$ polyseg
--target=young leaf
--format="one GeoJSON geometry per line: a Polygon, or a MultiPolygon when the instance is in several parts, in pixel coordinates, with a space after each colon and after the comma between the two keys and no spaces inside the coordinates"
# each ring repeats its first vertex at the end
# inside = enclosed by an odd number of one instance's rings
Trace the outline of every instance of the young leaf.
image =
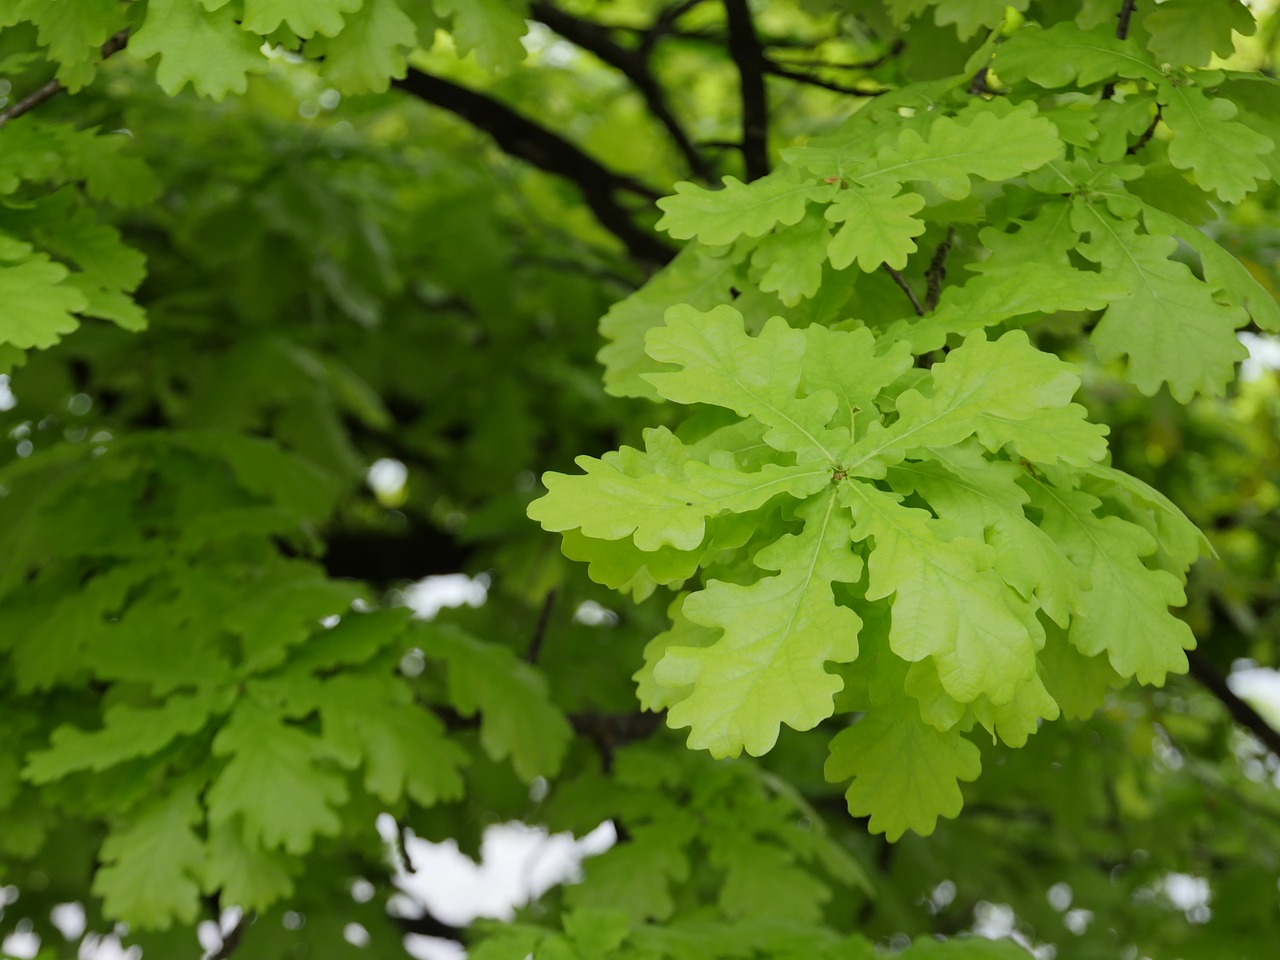
{"type": "Polygon", "coordinates": [[[830,783],[853,779],[846,793],[849,811],[853,816],[870,816],[869,829],[895,842],[909,829],[925,837],[934,831],[938,816],[955,817],[964,805],[958,782],[976,780],[982,768],[978,748],[954,730],[943,732],[922,722],[914,700],[905,697],[877,707],[832,739],[824,774],[830,783]]]}
{"type": "Polygon", "coordinates": [[[731,243],[741,236],[760,237],[779,225],[793,226],[802,219],[808,202],[831,198],[835,186],[783,171],[746,185],[730,175],[723,178],[723,188],[713,191],[689,182],[676,183],[676,195],[658,199],[657,206],[665,212],[657,226],[677,239],[697,238],[701,243],[713,246],[731,243]]]}
{"type": "Polygon", "coordinates": [[[1208,98],[1199,87],[1165,82],[1160,85],[1158,96],[1163,106],[1163,119],[1174,135],[1168,146],[1168,158],[1175,167],[1191,171],[1196,182],[1207,190],[1212,190],[1226,203],[1236,204],[1257,187],[1257,181],[1270,178],[1268,165],[1259,158],[1277,147],[1271,139],[1234,120],[1239,110],[1230,100],[1220,97],[1208,98]]]}
{"type": "Polygon", "coordinates": [[[1117,77],[1161,82],[1163,75],[1147,53],[1140,49],[1132,39],[1117,40],[1113,24],[1099,25],[1085,31],[1068,19],[1046,29],[1033,22],[1025,25],[997,49],[993,64],[995,72],[1005,83],[1026,79],[1042,87],[1057,88],[1071,85],[1088,86],[1117,77]]]}
{"type": "Polygon", "coordinates": [[[156,72],[157,82],[168,95],[176,95],[188,82],[201,95],[220,101],[229,93],[243,93],[247,88],[247,74],[264,72],[268,62],[259,50],[260,39],[237,26],[233,7],[220,5],[215,9],[196,0],[150,0],[142,25],[130,38],[127,50],[142,61],[159,54],[160,60],[156,72]]]}
{"type": "Polygon", "coordinates": [[[204,858],[204,845],[192,830],[202,819],[196,786],[188,785],[149,802],[132,816],[116,826],[103,842],[100,855],[102,863],[94,878],[93,891],[104,899],[104,906],[110,915],[144,929],[166,929],[176,920],[185,924],[193,922],[200,909],[199,884],[204,858]]]}
{"type": "Polygon", "coordinates": [[[806,522],[801,534],[785,536],[755,556],[757,566],[781,572],[745,587],[713,580],[704,590],[686,597],[682,614],[695,624],[723,630],[723,636],[709,647],[668,646],[653,675],[665,687],[691,687],[689,694],[669,709],[668,722],[674,728],[690,727],[689,747],[709,750],[713,756],[762,755],[774,746],[782,722],[798,730],[808,730],[833,713],[832,698],[843,682],[823,669],[827,661],[848,662],[856,658],[860,617],[834,601],[831,582],[856,583],[861,573],[861,560],[852,553],[848,517],[837,508],[834,493],[807,501],[796,513],[806,522]]]}
{"type": "Polygon", "coordinates": [[[1165,381],[1176,399],[1187,403],[1196,392],[1219,396],[1234,373],[1234,364],[1248,355],[1233,333],[1249,319],[1243,310],[1218,303],[1205,284],[1196,279],[1185,264],[1168,259],[1176,248],[1176,239],[1137,233],[1137,223],[1117,220],[1098,205],[1077,201],[1072,216],[1077,229],[1091,237],[1080,252],[1129,285],[1130,296],[1112,303],[1091,336],[1100,357],[1105,360],[1128,356],[1128,377],[1144,394],[1153,395],[1165,381]]]}
{"type": "Polygon", "coordinates": [[[284,22],[298,37],[306,39],[317,33],[332,37],[343,28],[344,16],[360,8],[364,0],[245,0],[243,25],[244,29],[263,35],[271,34],[284,22]]]}
{"type": "Polygon", "coordinates": [[[647,352],[656,360],[681,366],[680,372],[647,374],[647,378],[663,397],[682,404],[707,403],[725,407],[745,417],[753,417],[770,428],[763,439],[776,449],[798,453],[802,461],[822,460],[837,463],[841,437],[826,429],[836,406],[833,395],[822,392],[801,399],[796,396],[800,379],[805,348],[805,334],[788,326],[781,318],[772,318],[756,338],[745,333],[742,315],[732,307],[722,305],[705,314],[682,306],[668,310],[667,324],[648,333],[647,352]]]}
{"type": "Polygon", "coordinates": [[[881,469],[880,464],[896,462],[911,448],[954,446],[973,434],[993,453],[1010,444],[1023,458],[1040,463],[1066,462],[1084,465],[1102,459],[1106,451],[1106,427],[1086,422],[1086,409],[1070,402],[1080,383],[1075,367],[1032,347],[1025,333],[1013,330],[991,343],[980,332],[972,335],[941,364],[932,367],[932,394],[927,397],[915,389],[904,393],[898,400],[899,419],[887,428],[873,429],[854,447],[847,469],[870,475],[881,469]]]}
{"type": "Polygon", "coordinates": [[[950,536],[950,529],[923,510],[900,505],[894,496],[863,482],[851,481],[841,485],[841,500],[853,511],[855,540],[875,539],[868,561],[870,575],[866,597],[871,600],[893,597],[889,645],[900,658],[912,662],[932,657],[946,693],[961,703],[983,696],[998,704],[1007,703],[1035,672],[1035,654],[1043,633],[1032,611],[993,569],[995,550],[982,542],[950,536]]]}
{"type": "Polygon", "coordinates": [[[831,265],[838,270],[846,269],[856,260],[863,271],[872,271],[884,263],[896,269],[904,267],[910,254],[917,249],[913,238],[925,232],[925,223],[911,216],[925,206],[925,200],[915,193],[900,193],[900,186],[893,181],[864,186],[856,184],[840,192],[825,213],[827,221],[843,224],[830,242],[828,250],[831,265]]]}
{"type": "Polygon", "coordinates": [[[1096,515],[1102,501],[1085,493],[1060,489],[1048,484],[1030,484],[1034,504],[1044,512],[1044,528],[1090,579],[1084,595],[1085,613],[1072,621],[1069,635],[1072,643],[1087,657],[1106,651],[1112,667],[1121,675],[1149,685],[1162,685],[1168,673],[1186,673],[1187,659],[1184,650],[1195,648],[1197,642],[1186,623],[1170,614],[1169,607],[1187,602],[1180,580],[1166,571],[1148,569],[1140,558],[1154,554],[1157,544],[1146,530],[1119,517],[1096,515]]]}

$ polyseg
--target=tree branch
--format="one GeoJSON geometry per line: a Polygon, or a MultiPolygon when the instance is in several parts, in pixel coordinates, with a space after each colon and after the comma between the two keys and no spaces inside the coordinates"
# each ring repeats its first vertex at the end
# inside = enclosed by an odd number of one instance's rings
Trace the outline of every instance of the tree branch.
{"type": "Polygon", "coordinates": [[[904,292],[910,301],[917,316],[924,316],[926,311],[920,302],[915,293],[901,272],[891,267],[886,263],[882,265],[884,270],[892,277],[894,281],[904,292]]]}
{"type": "Polygon", "coordinates": [[[630,193],[650,201],[657,199],[659,193],[633,179],[610,170],[572,143],[491,97],[416,69],[410,69],[406,77],[395,82],[396,87],[427,102],[451,112],[490,136],[503,151],[546,172],[569,180],[581,191],[584,200],[599,222],[619,239],[634,259],[656,266],[665,265],[673,258],[675,252],[650,232],[638,226],[615,195],[620,192],[630,193]]]}
{"type": "Polygon", "coordinates": [[[764,72],[831,91],[851,96],[868,97],[880,96],[886,91],[882,89],[867,90],[828,81],[814,75],[788,69],[773,61],[765,60],[763,68],[764,72]]]}
{"type": "Polygon", "coordinates": [[[536,664],[539,658],[558,591],[553,587],[545,594],[533,635],[526,656],[527,661],[532,664],[536,664]]]}
{"type": "Polygon", "coordinates": [[[1280,758],[1280,733],[1263,719],[1251,706],[1236,695],[1230,688],[1225,678],[1207,658],[1197,651],[1188,651],[1189,674],[1222,703],[1235,721],[1252,732],[1273,754],[1280,758]]]}
{"type": "Polygon", "coordinates": [[[946,259],[954,242],[955,230],[953,226],[949,226],[946,237],[938,246],[935,251],[926,274],[927,289],[924,306],[927,311],[931,311],[936,308],[941,292],[941,288],[946,276],[946,259]]]}
{"type": "Polygon", "coordinates": [[[752,181],[769,173],[768,146],[769,117],[764,75],[768,66],[746,0],[724,0],[728,27],[728,49],[740,75],[743,141],[742,148],[747,180],[752,181]]]}
{"type": "MultiPolygon", "coordinates": [[[[0,126],[29,112],[67,89],[59,80],[53,79],[22,99],[0,112],[0,126]]],[[[127,45],[129,31],[125,29],[120,31],[107,40],[101,48],[101,59],[105,60],[121,50],[127,45]]]]}
{"type": "Polygon", "coordinates": [[[1117,24],[1116,35],[1117,39],[1123,40],[1127,38],[1130,26],[1130,21],[1136,5],[1136,0],[1123,0],[1121,8],[1117,15],[1117,24]]]}
{"type": "Polygon", "coordinates": [[[665,93],[653,75],[649,60],[650,46],[631,51],[614,41],[609,28],[593,21],[578,18],[559,9],[547,0],[535,0],[532,9],[533,16],[566,39],[597,57],[623,74],[642,96],[649,111],[667,131],[692,173],[707,182],[714,178],[714,172],[706,158],[699,153],[669,106],[665,93]]]}

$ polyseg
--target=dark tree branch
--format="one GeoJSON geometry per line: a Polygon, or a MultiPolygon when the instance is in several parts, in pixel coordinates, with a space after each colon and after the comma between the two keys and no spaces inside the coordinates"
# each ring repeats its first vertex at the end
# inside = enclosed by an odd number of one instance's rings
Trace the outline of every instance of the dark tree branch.
{"type": "Polygon", "coordinates": [[[546,0],[535,0],[532,9],[533,16],[566,39],[594,55],[623,74],[642,96],[649,111],[667,131],[692,173],[707,182],[714,178],[714,172],[706,158],[699,153],[669,106],[665,93],[653,75],[649,61],[650,47],[642,46],[636,50],[627,49],[613,40],[611,30],[604,25],[570,15],[546,0]]]}
{"type": "Polygon", "coordinates": [[[1121,8],[1117,15],[1117,22],[1116,37],[1121,40],[1126,39],[1129,31],[1131,18],[1136,4],[1136,0],[1123,0],[1121,8]]]}
{"type": "Polygon", "coordinates": [[[537,664],[558,591],[553,587],[547,591],[540,609],[538,620],[525,658],[532,664],[537,664]]]}
{"type": "Polygon", "coordinates": [[[814,75],[788,69],[772,61],[765,61],[763,68],[764,72],[845,95],[864,97],[877,97],[886,91],[882,89],[868,90],[828,81],[814,75]]]}
{"type": "Polygon", "coordinates": [[[618,193],[629,193],[651,201],[657,199],[657,192],[633,179],[610,170],[563,137],[539,125],[497,100],[444,79],[411,68],[406,77],[395,82],[395,86],[427,102],[451,112],[490,136],[503,151],[544,171],[569,180],[581,191],[584,200],[599,222],[622,242],[632,257],[645,263],[658,266],[669,263],[675,252],[650,232],[638,226],[631,218],[630,211],[616,198],[618,193]]]}
{"type": "Polygon", "coordinates": [[[576,732],[593,740],[601,756],[603,770],[607,773],[611,772],[614,753],[617,749],[630,743],[648,738],[661,727],[665,713],[642,713],[608,714],[591,712],[571,715],[568,719],[576,732]]]}
{"type": "Polygon", "coordinates": [[[1225,678],[1206,657],[1197,651],[1187,651],[1190,675],[1222,703],[1236,722],[1250,731],[1276,756],[1280,758],[1280,733],[1263,719],[1251,706],[1236,695],[1230,688],[1225,678]]]}
{"type": "Polygon", "coordinates": [[[892,277],[894,281],[904,292],[910,301],[917,316],[923,316],[926,312],[915,293],[901,272],[891,267],[887,263],[882,265],[884,270],[892,277]]]}
{"type": "MultiPolygon", "coordinates": [[[[50,81],[4,110],[0,112],[0,126],[27,113],[51,99],[66,89],[59,80],[55,79],[50,81]]],[[[118,32],[106,41],[101,48],[101,56],[104,61],[127,46],[129,32],[127,29],[118,32]]]]}
{"type": "Polygon", "coordinates": [[[954,241],[955,231],[954,226],[949,226],[946,237],[936,248],[926,274],[927,287],[924,306],[927,311],[931,311],[936,308],[941,292],[941,288],[946,276],[946,260],[954,241]]]}
{"type": "Polygon", "coordinates": [[[1158,103],[1155,114],[1148,126],[1133,144],[1126,149],[1126,155],[1133,155],[1137,153],[1150,142],[1153,137],[1157,127],[1162,118],[1162,107],[1158,103]]]}
{"type": "Polygon", "coordinates": [[[769,173],[768,146],[769,118],[764,76],[768,67],[746,0],[724,0],[728,29],[728,50],[739,71],[742,107],[743,153],[747,181],[752,181],[769,173]]]}
{"type": "MultiPolygon", "coordinates": [[[[871,70],[882,65],[889,60],[903,52],[906,46],[904,39],[898,39],[886,52],[869,60],[850,63],[839,63],[828,61],[818,57],[790,58],[783,60],[774,59],[775,64],[786,67],[798,67],[816,69],[827,69],[861,71],[871,70]]],[[[767,49],[772,45],[766,41],[764,45],[767,49]]]]}

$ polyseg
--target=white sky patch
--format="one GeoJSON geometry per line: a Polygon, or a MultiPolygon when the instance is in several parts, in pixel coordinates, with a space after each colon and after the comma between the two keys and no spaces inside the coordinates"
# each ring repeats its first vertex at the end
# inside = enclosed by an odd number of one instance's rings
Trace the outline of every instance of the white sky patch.
{"type": "Polygon", "coordinates": [[[16,405],[17,401],[10,387],[10,379],[8,375],[0,374],[0,412],[11,410],[16,405]]]}
{"type": "Polygon", "coordinates": [[[464,925],[480,916],[511,920],[516,909],[558,884],[579,879],[581,861],[605,851],[616,842],[616,830],[608,821],[578,841],[569,833],[550,835],[544,830],[517,823],[495,825],[485,830],[479,865],[461,852],[454,840],[436,844],[410,836],[404,846],[415,870],[398,876],[397,885],[406,893],[426,906],[433,916],[449,924],[464,925]]]}
{"type": "Polygon", "coordinates": [[[1250,356],[1241,363],[1240,376],[1243,381],[1257,381],[1268,371],[1280,370],[1280,338],[1240,331],[1237,335],[1240,342],[1248,349],[1250,356]]]}
{"type": "Polygon", "coordinates": [[[1228,686],[1236,695],[1248,703],[1273,727],[1280,730],[1280,671],[1271,668],[1255,666],[1249,666],[1232,670],[1227,679],[1228,686]]]}
{"type": "Polygon", "coordinates": [[[586,600],[579,604],[573,616],[574,621],[587,626],[614,626],[620,621],[617,613],[592,600],[586,600]]]}
{"type": "Polygon", "coordinates": [[[442,609],[462,606],[479,607],[486,602],[490,579],[485,573],[473,578],[461,573],[426,577],[402,591],[402,599],[405,605],[412,609],[418,618],[429,620],[434,618],[442,609]]]}
{"type": "Polygon", "coordinates": [[[380,497],[392,497],[402,491],[408,478],[408,470],[404,463],[398,460],[389,458],[382,458],[375,461],[368,469],[366,477],[368,485],[373,492],[380,497]]]}

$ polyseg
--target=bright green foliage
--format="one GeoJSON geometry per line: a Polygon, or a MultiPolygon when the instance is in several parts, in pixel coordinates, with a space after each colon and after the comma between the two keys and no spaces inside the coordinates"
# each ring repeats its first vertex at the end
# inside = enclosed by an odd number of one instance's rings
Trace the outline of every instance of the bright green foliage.
{"type": "Polygon", "coordinates": [[[659,201],[658,206],[666,213],[657,225],[678,239],[698,238],[702,243],[713,246],[730,243],[741,236],[757,237],[766,234],[777,225],[792,226],[800,221],[809,202],[830,199],[834,192],[832,186],[800,178],[774,175],[749,186],[732,177],[725,177],[723,190],[710,191],[691,183],[676,184],[676,195],[659,201]]]}
{"type": "Polygon", "coordinates": [[[841,225],[828,247],[832,267],[844,270],[856,260],[860,269],[870,272],[882,263],[900,270],[917,247],[913,239],[924,231],[924,223],[911,217],[924,206],[924,199],[915,194],[898,194],[898,184],[888,182],[866,186],[856,185],[841,192],[836,201],[828,207],[825,218],[841,225]]]}
{"type": "Polygon", "coordinates": [[[406,53],[415,46],[416,26],[395,0],[364,0],[358,11],[348,18],[342,31],[331,39],[323,37],[312,46],[324,58],[326,79],[340,90],[347,93],[381,92],[386,90],[391,79],[404,77],[407,67],[406,53]]]}
{"type": "Polygon", "coordinates": [[[525,18],[528,14],[526,0],[429,0],[439,14],[451,17],[451,31],[460,53],[466,54],[474,50],[478,61],[489,67],[513,67],[524,57],[524,49],[519,40],[525,31],[525,18]]]}
{"type": "Polygon", "coordinates": [[[1280,327],[1275,247],[1280,128],[1275,12],[1240,0],[928,0],[669,3],[659,0],[13,0],[0,7],[0,511],[0,938],[31,928],[48,958],[85,953],[51,924],[58,904],[82,904],[90,937],[113,930],[148,957],[195,956],[198,924],[242,915],[221,956],[401,957],[406,933],[455,935],[476,960],[1010,960],[1018,955],[1270,957],[1280,845],[1270,732],[1220,682],[1233,662],[1276,663],[1280,410],[1274,374],[1235,367],[1280,327]],[[476,921],[460,932],[410,909],[423,838],[480,856],[487,826],[511,821],[581,836],[611,822],[618,841],[506,921],[476,921]],[[436,610],[433,574],[460,572],[486,596],[436,610]],[[1207,877],[1212,899],[1185,912],[1172,898],[1176,877],[1207,877]],[[1004,905],[1016,940],[984,940],[1004,905]]]}
{"type": "Polygon", "coordinates": [[[1212,5],[1189,0],[1167,0],[1144,15],[1141,22],[1150,36],[1146,46],[1161,60],[1175,65],[1206,66],[1212,53],[1227,58],[1234,49],[1233,31],[1247,37],[1255,33],[1256,25],[1247,7],[1237,0],[1212,5]]]}
{"type": "Polygon", "coordinates": [[[197,915],[198,882],[203,850],[200,840],[191,830],[201,816],[194,789],[188,788],[146,805],[137,812],[128,826],[113,831],[104,841],[101,849],[104,865],[95,876],[95,887],[112,913],[135,918],[135,922],[151,927],[166,928],[174,919],[190,924],[197,915]]]}
{"type": "Polygon", "coordinates": [[[259,44],[251,34],[236,29],[234,8],[224,5],[207,5],[197,0],[154,0],[148,3],[144,23],[130,39],[130,54],[143,60],[157,55],[156,79],[167,94],[174,95],[189,83],[197,93],[219,100],[230,93],[243,93],[247,88],[247,74],[266,69],[266,60],[258,50],[259,44]]]}
{"type": "Polygon", "coordinates": [[[1168,259],[1177,247],[1174,238],[1138,232],[1135,221],[1117,219],[1096,205],[1077,204],[1072,213],[1072,224],[1089,239],[1080,246],[1081,253],[1125,281],[1129,295],[1110,304],[1092,337],[1102,359],[1128,356],[1128,376],[1144,393],[1153,394],[1165,380],[1176,398],[1186,401],[1196,392],[1219,393],[1246,352],[1230,333],[1248,319],[1243,310],[1216,302],[1209,286],[1197,280],[1184,264],[1168,259]]]}
{"type": "Polygon", "coordinates": [[[854,778],[846,794],[851,814],[871,817],[870,828],[895,841],[908,829],[924,834],[933,832],[938,816],[956,816],[963,804],[958,782],[974,780],[981,770],[978,749],[954,731],[940,732],[922,721],[914,702],[905,698],[892,705],[884,706],[834,737],[826,767],[827,778],[838,781],[854,778]]]}
{"type": "Polygon", "coordinates": [[[246,30],[265,35],[273,32],[283,23],[301,38],[307,38],[318,32],[327,36],[333,36],[343,28],[344,15],[360,9],[365,0],[321,0],[314,2],[307,0],[245,0],[245,15],[241,24],[246,30]]]}
{"type": "Polygon", "coordinates": [[[1268,178],[1268,168],[1260,156],[1272,152],[1277,146],[1272,140],[1233,120],[1239,109],[1227,99],[1207,97],[1198,87],[1165,82],[1160,85],[1158,96],[1164,107],[1162,117],[1174,134],[1167,156],[1175,167],[1192,171],[1197,183],[1208,190],[1213,190],[1225,203],[1237,203],[1256,188],[1258,180],[1268,178]]]}
{"type": "Polygon", "coordinates": [[[821,670],[824,661],[851,662],[857,655],[857,632],[862,624],[854,611],[834,603],[830,582],[855,583],[861,575],[861,562],[849,552],[849,522],[837,509],[834,493],[813,499],[797,512],[805,524],[802,533],[784,537],[755,555],[756,566],[781,572],[745,587],[716,581],[686,599],[683,614],[694,624],[723,630],[723,637],[707,648],[670,647],[654,673],[658,684],[692,690],[669,713],[672,727],[691,726],[689,746],[708,749],[714,756],[736,755],[743,749],[756,757],[770,750],[776,741],[780,722],[799,730],[810,729],[832,714],[831,697],[842,687],[839,680],[821,670]]]}

